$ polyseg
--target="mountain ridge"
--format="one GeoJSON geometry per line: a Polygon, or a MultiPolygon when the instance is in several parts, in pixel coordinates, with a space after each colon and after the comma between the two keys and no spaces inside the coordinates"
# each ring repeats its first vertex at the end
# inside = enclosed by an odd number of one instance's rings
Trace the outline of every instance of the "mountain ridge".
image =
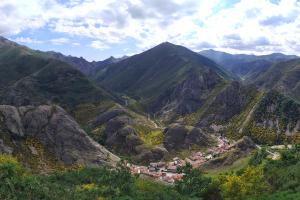
{"type": "Polygon", "coordinates": [[[225,52],[217,51],[211,49],[209,50],[204,50],[199,53],[213,60],[220,65],[229,71],[247,81],[247,79],[250,80],[253,78],[269,69],[272,65],[278,62],[290,60],[298,58],[298,56],[292,55],[287,55],[280,53],[274,53],[265,55],[261,55],[235,54],[230,54],[225,52]]]}

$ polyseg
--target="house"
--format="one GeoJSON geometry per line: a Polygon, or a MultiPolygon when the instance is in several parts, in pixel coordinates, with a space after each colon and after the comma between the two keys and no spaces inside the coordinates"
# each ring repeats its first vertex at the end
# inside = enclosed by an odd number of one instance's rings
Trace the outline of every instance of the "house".
{"type": "Polygon", "coordinates": [[[158,171],[158,168],[154,167],[150,167],[148,168],[149,172],[154,172],[158,171]]]}
{"type": "Polygon", "coordinates": [[[149,164],[149,167],[154,167],[155,169],[158,165],[158,163],[153,162],[149,164]]]}
{"type": "Polygon", "coordinates": [[[157,165],[158,168],[161,168],[166,166],[166,163],[164,162],[158,162],[157,165]]]}
{"type": "Polygon", "coordinates": [[[209,160],[213,158],[213,155],[212,154],[208,154],[205,158],[205,159],[209,160]]]}
{"type": "Polygon", "coordinates": [[[166,170],[167,172],[176,173],[177,173],[177,166],[171,165],[169,165],[166,170]]]}

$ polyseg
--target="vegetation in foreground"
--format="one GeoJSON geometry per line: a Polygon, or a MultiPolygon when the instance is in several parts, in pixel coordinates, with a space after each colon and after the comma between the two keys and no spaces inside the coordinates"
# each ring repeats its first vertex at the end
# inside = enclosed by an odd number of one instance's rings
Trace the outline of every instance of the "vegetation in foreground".
{"type": "Polygon", "coordinates": [[[203,173],[197,169],[192,169],[190,164],[180,169],[185,175],[181,181],[176,182],[173,186],[165,185],[139,177],[131,175],[126,167],[120,163],[115,171],[106,167],[92,168],[83,168],[75,170],[64,171],[60,171],[47,175],[42,175],[32,174],[27,170],[13,157],[6,155],[0,155],[0,199],[25,199],[23,200],[32,199],[89,199],[102,200],[104,199],[129,200],[133,199],[138,200],[158,199],[165,200],[198,199],[219,200],[217,199],[239,200],[244,199],[255,200],[276,199],[274,200],[293,199],[299,199],[300,195],[300,147],[296,145],[294,149],[288,150],[280,150],[281,158],[277,160],[272,160],[268,158],[268,153],[263,149],[259,150],[252,155],[247,166],[237,171],[228,172],[215,176],[211,176],[203,173]]]}

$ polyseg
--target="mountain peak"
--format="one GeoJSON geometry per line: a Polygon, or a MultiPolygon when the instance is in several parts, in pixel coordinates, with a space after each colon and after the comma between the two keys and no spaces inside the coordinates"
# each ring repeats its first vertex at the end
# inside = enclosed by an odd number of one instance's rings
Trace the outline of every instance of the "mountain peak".
{"type": "MultiPolygon", "coordinates": [[[[175,47],[179,45],[176,45],[167,41],[166,41],[164,42],[163,42],[156,46],[157,47],[175,47]]],[[[154,48],[155,48],[155,47],[154,46],[154,48]]]]}
{"type": "Polygon", "coordinates": [[[2,36],[0,36],[0,45],[2,46],[6,45],[10,45],[17,46],[18,44],[12,41],[11,41],[6,38],[2,36]]]}
{"type": "Polygon", "coordinates": [[[166,41],[166,42],[161,43],[158,45],[152,48],[145,52],[155,52],[159,54],[157,55],[163,55],[161,54],[168,55],[168,53],[176,54],[180,55],[184,54],[188,54],[193,53],[191,54],[195,53],[193,52],[187,48],[183,46],[177,45],[166,41]]]}

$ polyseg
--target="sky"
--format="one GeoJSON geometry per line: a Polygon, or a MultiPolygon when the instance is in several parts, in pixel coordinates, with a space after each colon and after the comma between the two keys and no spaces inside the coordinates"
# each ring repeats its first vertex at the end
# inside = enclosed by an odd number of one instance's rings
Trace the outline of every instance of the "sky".
{"type": "Polygon", "coordinates": [[[81,56],[90,61],[94,60],[99,61],[111,56],[119,57],[139,53],[154,46],[166,41],[185,46],[195,51],[207,49],[214,49],[231,53],[264,54],[275,52],[300,55],[300,0],[294,0],[157,0],[0,0],[0,35],[32,48],[47,51],[57,51],[66,55],[81,56]]]}

